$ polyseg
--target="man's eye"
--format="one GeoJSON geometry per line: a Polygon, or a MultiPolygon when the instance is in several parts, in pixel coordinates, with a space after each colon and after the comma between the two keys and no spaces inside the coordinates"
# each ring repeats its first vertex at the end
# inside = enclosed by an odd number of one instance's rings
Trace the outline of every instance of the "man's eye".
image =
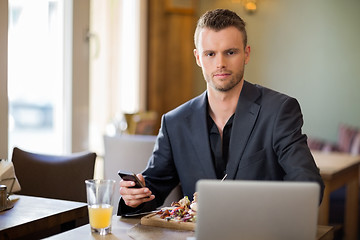
{"type": "Polygon", "coordinates": [[[228,55],[231,55],[235,54],[235,51],[228,51],[228,55]]]}
{"type": "Polygon", "coordinates": [[[210,52],[211,53],[208,53],[205,55],[211,57],[214,56],[214,53],[210,52]]]}

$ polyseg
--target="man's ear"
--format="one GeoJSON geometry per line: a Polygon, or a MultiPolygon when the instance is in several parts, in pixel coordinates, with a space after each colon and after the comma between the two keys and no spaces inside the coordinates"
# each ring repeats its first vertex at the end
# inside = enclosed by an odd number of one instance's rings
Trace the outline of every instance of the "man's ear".
{"type": "Polygon", "coordinates": [[[197,65],[200,67],[202,67],[201,64],[199,57],[199,53],[198,53],[197,49],[194,49],[193,51],[196,61],[197,65]]]}
{"type": "Polygon", "coordinates": [[[247,64],[250,60],[250,53],[251,49],[249,45],[248,44],[245,48],[245,64],[247,64]]]}

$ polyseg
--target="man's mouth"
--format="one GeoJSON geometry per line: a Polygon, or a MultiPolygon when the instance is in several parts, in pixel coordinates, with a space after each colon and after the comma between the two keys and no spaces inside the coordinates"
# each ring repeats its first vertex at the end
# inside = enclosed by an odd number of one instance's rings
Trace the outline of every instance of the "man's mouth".
{"type": "Polygon", "coordinates": [[[225,78],[231,75],[231,73],[224,72],[222,73],[217,73],[213,74],[214,77],[219,78],[225,78]]]}

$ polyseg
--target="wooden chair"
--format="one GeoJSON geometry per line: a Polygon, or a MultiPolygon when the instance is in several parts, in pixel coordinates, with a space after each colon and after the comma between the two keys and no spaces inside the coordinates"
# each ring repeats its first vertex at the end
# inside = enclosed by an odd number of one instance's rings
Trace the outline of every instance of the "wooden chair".
{"type": "Polygon", "coordinates": [[[144,112],[140,112],[132,114],[126,113],[125,116],[126,121],[128,126],[126,131],[128,134],[143,135],[151,135],[156,134],[155,128],[157,121],[157,113],[153,111],[148,111],[144,112]]]}
{"type": "Polygon", "coordinates": [[[14,165],[16,175],[19,181],[22,190],[17,194],[50,198],[83,202],[87,202],[86,193],[85,180],[93,178],[94,174],[94,169],[96,157],[96,153],[88,152],[75,153],[65,156],[50,155],[28,152],[15,147],[13,150],[12,160],[14,165]]]}

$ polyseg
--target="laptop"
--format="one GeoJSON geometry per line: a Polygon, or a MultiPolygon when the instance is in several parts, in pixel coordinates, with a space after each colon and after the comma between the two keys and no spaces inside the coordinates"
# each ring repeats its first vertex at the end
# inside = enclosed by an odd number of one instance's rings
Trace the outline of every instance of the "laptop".
{"type": "Polygon", "coordinates": [[[201,180],[196,184],[198,195],[198,207],[197,224],[195,232],[195,236],[196,240],[226,239],[253,240],[312,240],[316,239],[318,209],[320,189],[319,184],[312,182],[257,181],[227,180],[222,182],[218,180],[201,180]]]}

